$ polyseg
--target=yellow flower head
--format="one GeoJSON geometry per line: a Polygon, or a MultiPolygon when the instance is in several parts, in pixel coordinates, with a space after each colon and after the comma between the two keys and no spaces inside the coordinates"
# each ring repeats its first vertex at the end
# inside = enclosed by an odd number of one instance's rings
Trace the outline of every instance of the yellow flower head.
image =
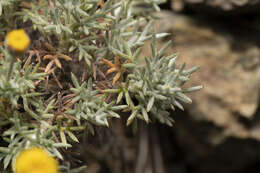
{"type": "Polygon", "coordinates": [[[12,31],[7,34],[7,38],[6,39],[8,47],[9,47],[16,52],[24,52],[26,50],[30,43],[30,40],[26,33],[23,29],[17,29],[12,31]]]}
{"type": "Polygon", "coordinates": [[[16,158],[16,160],[14,164],[14,169],[15,173],[58,173],[58,164],[56,160],[52,157],[50,156],[48,152],[41,148],[33,147],[35,148],[26,149],[21,152],[16,158]]]}

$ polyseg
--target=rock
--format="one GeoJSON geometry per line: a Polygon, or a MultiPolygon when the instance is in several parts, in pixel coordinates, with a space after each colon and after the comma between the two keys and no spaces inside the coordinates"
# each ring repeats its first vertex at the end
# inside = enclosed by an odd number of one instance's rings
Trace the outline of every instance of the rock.
{"type": "Polygon", "coordinates": [[[250,30],[247,25],[241,24],[240,28],[236,28],[236,23],[231,23],[232,21],[225,22],[216,20],[215,21],[201,18],[193,18],[166,12],[161,15],[162,19],[157,21],[155,25],[158,32],[168,32],[172,34],[173,45],[169,52],[178,52],[179,56],[179,63],[185,62],[189,67],[196,66],[200,66],[200,70],[191,76],[190,86],[203,84],[204,88],[200,91],[189,95],[193,99],[193,103],[188,107],[188,111],[195,121],[201,121],[212,122],[215,126],[223,129],[221,133],[222,137],[211,138],[213,142],[218,143],[227,136],[231,136],[241,138],[253,138],[260,139],[260,133],[259,128],[254,128],[257,124],[248,127],[242,120],[253,124],[258,106],[259,97],[260,75],[260,50],[257,45],[259,29],[250,30]],[[242,32],[246,29],[246,33],[242,32]]]}
{"type": "Polygon", "coordinates": [[[219,15],[220,13],[218,12],[225,12],[223,14],[232,12],[233,14],[250,13],[255,12],[259,12],[260,6],[260,0],[172,0],[172,9],[175,11],[181,11],[183,10],[185,6],[193,10],[201,12],[205,12],[214,14],[214,13],[219,15]]]}

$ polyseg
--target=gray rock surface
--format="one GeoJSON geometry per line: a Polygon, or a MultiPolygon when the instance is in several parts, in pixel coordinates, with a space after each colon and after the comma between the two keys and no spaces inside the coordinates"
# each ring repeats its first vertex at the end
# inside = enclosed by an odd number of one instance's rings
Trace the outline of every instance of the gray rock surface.
{"type": "Polygon", "coordinates": [[[259,9],[260,1],[258,0],[171,0],[172,8],[173,10],[177,11],[181,11],[186,6],[188,6],[195,10],[201,10],[214,13],[215,12],[220,11],[229,12],[233,11],[232,12],[246,13],[259,12],[260,7],[259,9]]]}
{"type": "MultiPolygon", "coordinates": [[[[211,122],[217,127],[223,129],[219,135],[214,134],[211,139],[213,143],[218,143],[227,136],[231,136],[241,138],[254,138],[260,140],[260,123],[257,122],[260,115],[256,113],[258,108],[260,79],[260,50],[258,46],[260,39],[258,32],[260,31],[257,27],[253,29],[249,27],[246,23],[231,21],[214,20],[202,18],[190,17],[174,14],[169,12],[161,14],[162,19],[157,21],[155,25],[159,32],[168,32],[172,34],[170,39],[174,40],[172,48],[169,52],[178,52],[179,56],[179,63],[186,62],[188,67],[195,66],[202,68],[191,77],[190,85],[204,85],[204,88],[198,92],[190,94],[194,102],[187,109],[192,117],[196,121],[202,121],[211,122]],[[239,23],[240,27],[235,26],[239,23]]],[[[257,19],[251,22],[257,23],[257,19]]],[[[251,26],[258,26],[252,24],[251,26]]]]}

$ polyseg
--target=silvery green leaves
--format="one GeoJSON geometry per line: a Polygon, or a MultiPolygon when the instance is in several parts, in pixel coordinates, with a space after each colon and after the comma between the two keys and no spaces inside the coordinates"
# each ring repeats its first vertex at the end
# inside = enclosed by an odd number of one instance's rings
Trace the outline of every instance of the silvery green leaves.
{"type": "MultiPolygon", "coordinates": [[[[107,55],[113,55],[111,56],[119,55],[123,59],[129,60],[132,63],[134,63],[140,52],[141,48],[147,40],[151,40],[152,34],[148,32],[151,30],[153,21],[152,20],[148,20],[144,17],[139,16],[135,17],[133,16],[137,15],[132,12],[136,8],[134,4],[137,2],[133,1],[120,1],[122,2],[119,7],[110,15],[114,18],[111,21],[112,25],[110,26],[110,30],[106,30],[105,42],[107,49],[104,49],[104,54],[107,55]]],[[[160,38],[164,37],[168,35],[167,33],[154,34],[156,38],[160,38]]],[[[140,4],[144,1],[139,1],[140,4]]]]}
{"type": "Polygon", "coordinates": [[[0,48],[0,52],[3,56],[0,60],[0,109],[1,119],[0,127],[3,131],[2,138],[9,146],[5,147],[1,144],[0,151],[0,159],[3,159],[4,169],[8,167],[19,151],[20,151],[30,143],[47,148],[58,156],[61,156],[56,148],[54,139],[50,139],[50,133],[45,135],[42,137],[40,121],[44,121],[54,116],[50,111],[53,107],[54,100],[50,101],[47,105],[43,104],[42,97],[43,94],[35,91],[36,89],[34,82],[41,81],[46,74],[37,72],[38,68],[38,64],[34,66],[26,64],[22,67],[20,61],[14,63],[12,68],[10,68],[11,61],[17,58],[6,49],[0,48]],[[9,73],[9,79],[7,77],[9,73]]]}
{"type": "Polygon", "coordinates": [[[59,151],[56,149],[60,147],[64,147],[69,146],[61,143],[57,143],[54,139],[51,134],[52,130],[53,127],[38,126],[36,123],[32,123],[24,122],[20,119],[16,117],[21,116],[18,111],[17,111],[13,113],[14,115],[13,117],[9,118],[9,125],[13,124],[13,126],[9,126],[9,128],[5,130],[3,134],[1,134],[2,140],[8,144],[8,146],[5,146],[1,145],[0,150],[0,159],[2,159],[4,165],[4,169],[5,169],[15,160],[17,153],[18,153],[25,148],[31,147],[32,146],[36,146],[43,147],[49,151],[57,157],[61,159],[63,158],[59,151]]]}
{"type": "MultiPolygon", "coordinates": [[[[24,21],[30,20],[33,24],[34,28],[39,30],[45,40],[51,41],[54,34],[58,42],[58,50],[65,53],[72,52],[77,56],[80,61],[84,60],[90,67],[92,62],[96,62],[100,59],[106,57],[113,58],[113,56],[117,54],[126,59],[134,59],[135,54],[134,53],[145,41],[151,39],[151,37],[148,33],[152,23],[148,23],[144,29],[140,26],[145,23],[145,17],[139,15],[139,13],[135,13],[136,9],[154,11],[154,9],[159,9],[158,5],[166,0],[156,0],[142,1],[138,0],[134,1],[130,0],[122,0],[124,1],[112,0],[106,1],[105,5],[100,8],[100,0],[95,0],[91,1],[85,0],[79,0],[75,1],[67,0],[57,0],[54,7],[53,5],[50,9],[48,2],[44,1],[40,4],[31,3],[33,7],[32,9],[25,9],[17,14],[21,16],[24,21]]],[[[159,34],[155,37],[161,37],[166,34],[159,34]]]]}
{"type": "Polygon", "coordinates": [[[77,120],[78,124],[80,124],[86,122],[97,125],[102,125],[109,126],[108,121],[108,119],[112,117],[119,118],[121,117],[115,112],[117,111],[125,108],[128,106],[120,105],[116,106],[114,102],[106,103],[105,99],[107,95],[97,95],[98,91],[92,88],[94,84],[93,85],[91,77],[88,81],[88,83],[84,82],[80,85],[77,80],[75,76],[75,75],[72,74],[72,80],[75,88],[71,88],[71,91],[76,95],[72,100],[75,104],[73,109],[68,111],[67,112],[67,113],[75,116],[77,120]]]}
{"type": "Polygon", "coordinates": [[[105,31],[110,29],[111,21],[114,20],[109,14],[111,13],[121,5],[121,2],[116,2],[116,0],[111,0],[106,2],[104,6],[101,9],[99,5],[100,1],[98,0],[91,1],[85,0],[77,0],[73,1],[69,0],[55,0],[55,6],[49,7],[51,5],[46,1],[44,1],[38,6],[32,2],[33,8],[29,10],[25,9],[21,13],[17,13],[22,17],[24,21],[28,20],[28,19],[32,21],[34,28],[39,30],[46,40],[51,41],[53,37],[51,36],[55,35],[58,42],[57,50],[61,51],[65,53],[72,52],[80,61],[83,60],[91,67],[91,62],[95,61],[100,56],[99,54],[106,49],[103,45],[104,43],[102,36],[105,31]],[[39,6],[41,6],[40,12],[39,14],[39,6]]]}
{"type": "Polygon", "coordinates": [[[21,71],[21,63],[19,62],[14,63],[13,69],[11,71],[9,80],[7,80],[7,74],[9,73],[11,60],[12,56],[9,52],[9,51],[4,49],[0,46],[0,53],[3,53],[4,57],[4,58],[0,60],[1,67],[0,70],[0,97],[5,98],[10,101],[10,102],[13,107],[17,107],[17,103],[18,99],[22,97],[27,98],[34,97],[39,95],[39,93],[33,92],[29,92],[29,90],[33,91],[34,90],[31,90],[35,88],[34,83],[35,80],[39,80],[47,74],[43,73],[36,73],[38,66],[32,67],[33,66],[28,66],[25,70],[22,76],[21,71]]]}
{"type": "Polygon", "coordinates": [[[185,70],[185,63],[178,69],[176,63],[177,55],[163,56],[164,52],[171,45],[169,43],[164,46],[161,50],[157,51],[155,41],[155,36],[153,36],[153,42],[151,46],[152,53],[152,57],[145,58],[145,65],[134,69],[132,74],[128,75],[129,80],[129,84],[128,91],[130,96],[138,101],[138,105],[134,106],[131,114],[128,120],[128,124],[130,124],[134,118],[139,118],[143,119],[147,122],[153,119],[157,119],[161,122],[171,126],[174,120],[170,116],[168,110],[177,107],[183,110],[182,103],[192,103],[191,99],[186,95],[184,93],[196,91],[202,88],[202,86],[197,86],[185,89],[181,87],[188,81],[189,81],[190,75],[198,69],[198,67],[190,68],[192,69],[185,70]]]}

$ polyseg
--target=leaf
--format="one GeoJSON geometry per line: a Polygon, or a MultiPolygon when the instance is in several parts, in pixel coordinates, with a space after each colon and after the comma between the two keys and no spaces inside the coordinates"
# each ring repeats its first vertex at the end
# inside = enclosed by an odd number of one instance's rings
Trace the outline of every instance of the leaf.
{"type": "Polygon", "coordinates": [[[134,107],[134,105],[128,91],[126,91],[125,94],[126,101],[128,106],[133,107],[134,107]]]}
{"type": "Polygon", "coordinates": [[[180,109],[184,111],[184,108],[183,107],[178,101],[174,100],[173,104],[179,108],[180,109]]]}
{"type": "Polygon", "coordinates": [[[123,64],[123,67],[128,68],[133,68],[137,67],[137,64],[133,63],[127,63],[123,64]]]}
{"type": "MultiPolygon", "coordinates": [[[[55,155],[56,156],[60,159],[63,160],[63,157],[60,153],[56,148],[55,149],[54,147],[53,152],[55,155]]],[[[56,142],[54,145],[55,146],[56,142]]]]}
{"type": "Polygon", "coordinates": [[[70,138],[74,141],[78,143],[79,143],[79,142],[77,138],[72,132],[68,131],[66,131],[70,138]]]}
{"type": "Polygon", "coordinates": [[[109,117],[120,118],[120,115],[112,111],[108,111],[109,115],[109,117]]]}
{"type": "Polygon", "coordinates": [[[200,67],[196,66],[194,67],[190,68],[192,69],[187,70],[182,73],[184,75],[188,75],[193,73],[200,69],[200,67]]]}
{"type": "Polygon", "coordinates": [[[91,63],[88,57],[89,56],[84,56],[84,59],[88,66],[90,67],[91,65],[91,63]]]}
{"type": "Polygon", "coordinates": [[[4,168],[5,170],[8,166],[11,160],[12,156],[13,155],[7,155],[4,160],[4,168]]]}
{"type": "Polygon", "coordinates": [[[75,46],[71,46],[69,49],[69,52],[71,52],[75,50],[77,48],[75,46]]]}
{"type": "Polygon", "coordinates": [[[82,52],[85,50],[79,49],[80,50],[79,53],[79,61],[81,61],[83,57],[84,53],[82,52]]]}
{"type": "Polygon", "coordinates": [[[159,94],[157,94],[153,93],[153,94],[156,99],[163,100],[167,100],[167,97],[163,95],[159,94]]]}
{"type": "Polygon", "coordinates": [[[170,60],[168,66],[168,68],[171,68],[176,61],[178,57],[176,56],[170,60]]]}
{"type": "Polygon", "coordinates": [[[28,93],[23,95],[23,97],[28,97],[26,98],[31,97],[40,96],[44,94],[42,93],[35,92],[33,93],[28,93]]]}
{"type": "Polygon", "coordinates": [[[76,88],[80,88],[80,86],[75,75],[72,73],[71,72],[71,77],[73,84],[76,88]]]}
{"type": "Polygon", "coordinates": [[[123,42],[124,49],[126,53],[130,58],[132,55],[132,54],[131,50],[126,41],[123,41],[123,42]]]}
{"type": "Polygon", "coordinates": [[[104,93],[119,93],[120,91],[120,89],[106,89],[101,91],[104,93]]]}
{"type": "Polygon", "coordinates": [[[67,144],[67,142],[64,131],[60,130],[59,133],[60,131],[60,137],[63,144],[67,144]]]}
{"type": "Polygon", "coordinates": [[[171,39],[170,41],[169,41],[159,50],[158,55],[160,58],[170,46],[172,43],[171,39]]]}
{"type": "Polygon", "coordinates": [[[130,59],[131,61],[131,56],[129,56],[123,53],[119,50],[112,47],[110,47],[110,48],[113,53],[113,54],[117,55],[121,55],[119,56],[128,60],[130,59]]]}
{"type": "Polygon", "coordinates": [[[62,26],[58,25],[55,27],[56,29],[57,34],[60,34],[61,32],[61,27],[62,26]]]}
{"type": "Polygon", "coordinates": [[[53,146],[57,148],[69,147],[73,147],[69,144],[59,143],[54,143],[53,146]]]}
{"type": "Polygon", "coordinates": [[[10,154],[10,150],[11,151],[9,148],[5,147],[0,147],[0,151],[1,153],[10,154]]]}
{"type": "Polygon", "coordinates": [[[137,114],[139,111],[140,110],[137,110],[133,111],[131,115],[129,117],[127,121],[127,126],[131,124],[131,123],[135,118],[137,114]]]}
{"type": "Polygon", "coordinates": [[[141,110],[142,110],[142,114],[144,118],[144,120],[147,122],[145,123],[149,123],[149,121],[148,114],[144,107],[142,107],[141,110]]]}
{"type": "Polygon", "coordinates": [[[197,91],[203,88],[203,86],[201,85],[193,87],[192,87],[182,90],[182,92],[187,93],[188,93],[192,92],[197,91]]]}
{"type": "Polygon", "coordinates": [[[41,116],[44,118],[51,118],[55,116],[52,114],[42,114],[41,116]]]}
{"type": "Polygon", "coordinates": [[[154,103],[155,96],[154,98],[154,96],[150,98],[148,104],[147,105],[147,109],[146,109],[148,113],[150,111],[154,103]]]}
{"type": "Polygon", "coordinates": [[[121,91],[118,95],[116,103],[117,104],[121,101],[123,96],[123,92],[121,91]]]}
{"type": "Polygon", "coordinates": [[[122,110],[128,108],[128,106],[126,105],[117,105],[119,106],[115,106],[111,107],[111,110],[115,111],[122,110]]]}
{"type": "Polygon", "coordinates": [[[139,47],[135,52],[133,56],[133,61],[135,61],[139,56],[142,50],[142,47],[139,47]]]}
{"type": "Polygon", "coordinates": [[[177,94],[177,98],[183,102],[186,103],[190,103],[188,104],[192,103],[192,101],[189,97],[182,93],[178,92],[177,94]]]}

